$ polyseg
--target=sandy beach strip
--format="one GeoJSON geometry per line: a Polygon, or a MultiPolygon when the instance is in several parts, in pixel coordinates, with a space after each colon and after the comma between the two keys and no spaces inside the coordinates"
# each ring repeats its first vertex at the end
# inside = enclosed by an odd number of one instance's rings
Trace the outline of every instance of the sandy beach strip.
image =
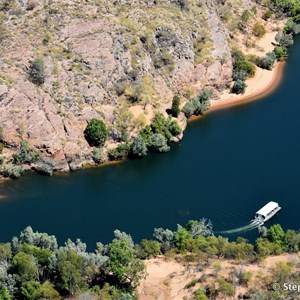
{"type": "Polygon", "coordinates": [[[258,68],[256,69],[256,73],[254,77],[246,80],[247,87],[245,93],[237,95],[236,94],[232,94],[227,90],[221,95],[220,99],[216,100],[211,100],[211,105],[209,111],[212,111],[222,109],[233,106],[242,104],[263,98],[275,90],[279,85],[282,79],[283,75],[284,68],[286,64],[285,62],[277,62],[274,67],[271,71],[258,68]]]}

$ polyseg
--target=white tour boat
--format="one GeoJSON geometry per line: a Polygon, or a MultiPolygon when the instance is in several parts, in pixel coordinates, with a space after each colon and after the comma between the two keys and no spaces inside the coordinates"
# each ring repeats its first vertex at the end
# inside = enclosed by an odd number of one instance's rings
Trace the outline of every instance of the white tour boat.
{"type": "Polygon", "coordinates": [[[267,221],[275,215],[281,208],[276,202],[271,201],[268,203],[258,211],[256,212],[255,216],[254,221],[257,221],[262,224],[267,221]]]}

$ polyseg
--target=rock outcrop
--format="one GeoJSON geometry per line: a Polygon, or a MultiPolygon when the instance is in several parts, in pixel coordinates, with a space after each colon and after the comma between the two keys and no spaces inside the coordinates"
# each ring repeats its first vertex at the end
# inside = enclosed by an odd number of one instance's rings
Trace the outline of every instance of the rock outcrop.
{"type": "MultiPolygon", "coordinates": [[[[135,133],[136,120],[143,118],[144,125],[149,121],[149,111],[160,111],[165,113],[166,108],[170,108],[173,93],[180,93],[185,100],[187,88],[190,94],[197,93],[206,85],[214,89],[216,94],[225,88],[232,77],[231,44],[227,28],[219,8],[225,9],[227,4],[208,5],[201,1],[171,1],[165,0],[153,1],[149,0],[139,1],[83,1],[75,0],[52,1],[16,0],[12,4],[2,8],[0,43],[1,56],[0,61],[1,70],[0,79],[0,125],[3,131],[1,139],[7,148],[13,151],[17,148],[21,140],[25,140],[44,157],[55,160],[57,170],[65,171],[72,170],[92,163],[92,149],[85,140],[83,133],[88,121],[94,118],[102,118],[114,133],[120,131],[117,125],[121,109],[126,109],[132,105],[140,106],[142,113],[131,116],[128,126],[129,137],[135,133]],[[44,83],[40,85],[32,83],[29,74],[30,62],[37,58],[43,59],[45,66],[44,83]]],[[[180,123],[183,128],[187,125],[184,116],[180,114],[180,123]]],[[[107,148],[118,134],[114,134],[107,143],[107,148]]],[[[240,10],[237,3],[236,10],[240,10]]]]}

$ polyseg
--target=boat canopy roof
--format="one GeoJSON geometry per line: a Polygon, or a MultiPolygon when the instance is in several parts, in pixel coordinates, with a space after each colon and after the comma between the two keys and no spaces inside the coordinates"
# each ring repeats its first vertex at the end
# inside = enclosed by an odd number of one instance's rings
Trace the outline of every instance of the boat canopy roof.
{"type": "Polygon", "coordinates": [[[271,201],[268,203],[258,211],[255,213],[257,214],[265,216],[276,208],[279,207],[278,203],[271,201]]]}

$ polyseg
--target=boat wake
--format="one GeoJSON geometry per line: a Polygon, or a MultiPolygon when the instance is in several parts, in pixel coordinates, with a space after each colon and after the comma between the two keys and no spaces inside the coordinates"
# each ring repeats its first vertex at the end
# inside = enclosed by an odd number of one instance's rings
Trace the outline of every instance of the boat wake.
{"type": "Polygon", "coordinates": [[[259,222],[261,221],[256,220],[252,220],[250,223],[244,226],[237,228],[229,230],[221,231],[220,231],[216,233],[225,234],[231,234],[243,232],[252,230],[256,228],[263,223],[259,222]]]}

